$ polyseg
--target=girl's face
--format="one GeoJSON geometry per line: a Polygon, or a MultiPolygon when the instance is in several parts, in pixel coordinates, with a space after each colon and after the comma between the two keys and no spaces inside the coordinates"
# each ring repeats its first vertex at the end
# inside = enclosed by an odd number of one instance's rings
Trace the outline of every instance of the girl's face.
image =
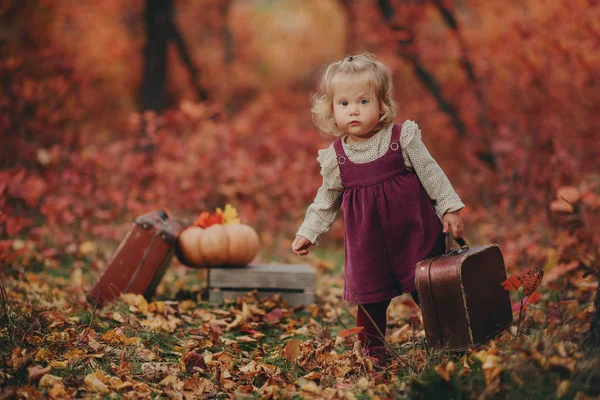
{"type": "Polygon", "coordinates": [[[379,102],[372,92],[370,82],[367,75],[365,73],[358,75],[349,75],[347,74],[336,76],[333,88],[333,108],[335,121],[337,126],[343,133],[347,135],[350,142],[356,142],[365,140],[371,137],[375,134],[374,129],[378,123],[381,113],[379,102]]]}

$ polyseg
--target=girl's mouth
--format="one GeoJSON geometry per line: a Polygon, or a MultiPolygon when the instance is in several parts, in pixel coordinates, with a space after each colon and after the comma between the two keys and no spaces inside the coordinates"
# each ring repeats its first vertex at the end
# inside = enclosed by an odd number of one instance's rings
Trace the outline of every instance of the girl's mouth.
{"type": "Polygon", "coordinates": [[[356,125],[361,123],[358,121],[352,121],[351,120],[350,125],[356,125]]]}

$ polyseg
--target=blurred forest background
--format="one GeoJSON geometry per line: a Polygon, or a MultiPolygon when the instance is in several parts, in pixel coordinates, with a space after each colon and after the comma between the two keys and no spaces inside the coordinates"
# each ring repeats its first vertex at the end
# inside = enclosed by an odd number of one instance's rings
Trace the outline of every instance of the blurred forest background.
{"type": "MultiPolygon", "coordinates": [[[[136,216],[161,207],[174,217],[189,222],[200,212],[231,203],[238,209],[243,221],[256,227],[261,237],[263,254],[281,258],[290,257],[289,245],[321,181],[315,155],[332,140],[317,133],[310,119],[309,98],[321,68],[330,61],[355,52],[371,51],[393,70],[399,111],[397,122],[413,118],[422,129],[425,142],[468,206],[463,213],[467,226],[467,236],[473,243],[498,242],[503,246],[509,267],[531,266],[533,258],[548,258],[539,248],[552,245],[570,206],[557,198],[556,191],[566,185],[578,188],[582,205],[597,211],[600,98],[600,6],[593,0],[500,1],[304,0],[157,0],[107,1],[7,0],[0,7],[0,207],[0,239],[20,238],[48,255],[74,250],[87,239],[117,244],[136,216]]],[[[339,218],[322,246],[340,246],[343,232],[339,218]]]]}

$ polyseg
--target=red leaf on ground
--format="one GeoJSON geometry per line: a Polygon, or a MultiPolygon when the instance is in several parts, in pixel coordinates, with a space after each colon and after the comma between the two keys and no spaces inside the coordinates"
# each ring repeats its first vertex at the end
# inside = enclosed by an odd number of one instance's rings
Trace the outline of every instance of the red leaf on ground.
{"type": "Polygon", "coordinates": [[[280,322],[283,316],[283,312],[281,309],[277,308],[264,315],[263,320],[264,322],[272,324],[280,322]]]}
{"type": "Polygon", "coordinates": [[[182,359],[184,363],[186,372],[194,372],[195,367],[205,370],[208,368],[202,355],[197,353],[195,350],[190,352],[183,355],[182,359]]]}

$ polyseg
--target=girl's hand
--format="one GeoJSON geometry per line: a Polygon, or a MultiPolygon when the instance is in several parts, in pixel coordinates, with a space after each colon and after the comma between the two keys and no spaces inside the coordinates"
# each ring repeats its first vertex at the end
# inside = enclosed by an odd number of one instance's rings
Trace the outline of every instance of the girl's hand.
{"type": "Polygon", "coordinates": [[[442,219],[443,227],[443,232],[447,234],[450,230],[456,239],[463,236],[464,229],[463,222],[461,218],[457,212],[448,212],[443,215],[442,219]]]}
{"type": "Polygon", "coordinates": [[[307,255],[309,252],[309,248],[313,245],[309,240],[302,236],[298,235],[294,240],[292,244],[292,249],[296,254],[301,255],[307,255]]]}

